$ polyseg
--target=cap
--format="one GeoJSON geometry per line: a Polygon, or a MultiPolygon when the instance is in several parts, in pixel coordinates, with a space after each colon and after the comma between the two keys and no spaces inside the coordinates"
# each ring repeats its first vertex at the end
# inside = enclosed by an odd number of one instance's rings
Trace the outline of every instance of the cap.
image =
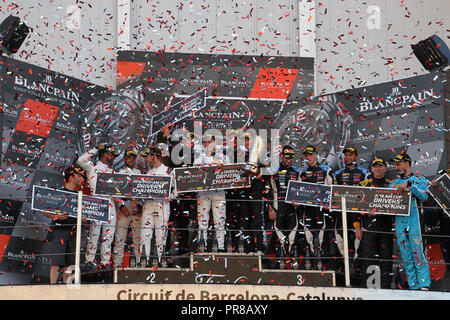
{"type": "Polygon", "coordinates": [[[119,152],[116,151],[113,146],[105,146],[105,148],[104,148],[106,152],[110,153],[114,156],[116,157],[119,156],[119,152]]]}
{"type": "Polygon", "coordinates": [[[313,154],[317,153],[317,149],[313,146],[309,146],[305,147],[305,148],[303,152],[303,154],[313,154]]]}
{"type": "Polygon", "coordinates": [[[162,153],[160,149],[156,147],[150,147],[142,153],[142,156],[147,157],[145,156],[151,155],[155,155],[159,157],[162,157],[162,153]]]}
{"type": "Polygon", "coordinates": [[[400,154],[395,157],[392,159],[390,160],[394,162],[399,162],[403,161],[403,162],[407,161],[407,162],[411,163],[412,161],[409,155],[405,153],[404,154],[400,154]]]}
{"type": "Polygon", "coordinates": [[[347,147],[345,147],[342,152],[343,153],[348,152],[352,152],[356,154],[357,155],[358,153],[356,148],[349,146],[347,147]]]}
{"type": "Polygon", "coordinates": [[[76,173],[82,175],[85,179],[86,174],[85,172],[80,166],[76,165],[73,165],[65,169],[64,174],[64,178],[66,181],[72,176],[76,173]]]}
{"type": "Polygon", "coordinates": [[[378,164],[384,165],[387,166],[386,161],[384,159],[380,158],[375,158],[372,162],[372,166],[374,166],[378,164]]]}
{"type": "Polygon", "coordinates": [[[130,148],[127,148],[125,152],[125,157],[133,156],[137,157],[137,153],[134,149],[130,148]]]}
{"type": "Polygon", "coordinates": [[[294,158],[295,156],[295,150],[290,146],[284,146],[282,152],[283,157],[288,159],[289,158],[294,158]]]}

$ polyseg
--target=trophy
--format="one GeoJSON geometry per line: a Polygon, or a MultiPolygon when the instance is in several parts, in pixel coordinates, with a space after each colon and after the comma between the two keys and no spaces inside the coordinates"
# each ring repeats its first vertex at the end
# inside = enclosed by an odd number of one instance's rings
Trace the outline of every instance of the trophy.
{"type": "Polygon", "coordinates": [[[254,174],[256,175],[258,170],[258,160],[261,152],[263,148],[263,141],[260,136],[256,135],[253,140],[253,143],[250,148],[249,153],[249,157],[248,162],[243,169],[249,173],[254,174]]]}

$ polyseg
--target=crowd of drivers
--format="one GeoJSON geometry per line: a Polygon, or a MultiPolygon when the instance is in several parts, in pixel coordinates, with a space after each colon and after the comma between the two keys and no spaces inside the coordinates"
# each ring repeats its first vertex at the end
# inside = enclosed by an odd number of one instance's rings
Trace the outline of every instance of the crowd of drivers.
{"type": "MultiPolygon", "coordinates": [[[[83,215],[83,223],[90,224],[85,258],[87,269],[123,268],[125,247],[132,248],[133,265],[137,267],[174,266],[174,258],[200,252],[261,253],[266,268],[325,270],[344,271],[344,240],[341,211],[330,211],[327,205],[311,206],[285,202],[289,180],[328,185],[333,184],[364,187],[395,188],[399,194],[405,190],[411,193],[410,215],[406,217],[378,214],[373,210],[367,214],[347,213],[348,253],[352,272],[364,283],[369,275],[366,271],[370,265],[378,265],[381,275],[381,288],[391,288],[394,240],[398,245],[406,273],[409,288],[427,290],[430,286],[430,274],[421,236],[420,204],[432,198],[427,192],[429,181],[411,170],[412,159],[404,152],[391,159],[374,158],[368,170],[358,164],[358,150],[350,145],[343,150],[343,169],[333,171],[329,165],[321,163],[315,146],[305,147],[299,156],[291,146],[286,145],[280,150],[281,159],[279,166],[268,175],[263,175],[259,169],[252,175],[250,187],[178,193],[174,190],[168,198],[155,199],[127,198],[110,198],[110,220],[106,222],[88,221],[83,215]],[[394,180],[386,179],[387,161],[392,161],[398,174],[394,180]],[[294,162],[300,156],[305,165],[301,168],[294,166],[294,162]]],[[[141,153],[146,167],[138,169],[137,163],[138,153],[131,147],[125,151],[123,168],[117,173],[141,174],[173,177],[175,167],[221,165],[230,162],[219,152],[213,136],[203,137],[200,149],[194,147],[194,136],[191,132],[183,141],[189,154],[182,154],[183,162],[177,165],[156,145],[141,153]]],[[[119,154],[112,146],[99,145],[79,157],[76,164],[65,171],[63,190],[70,191],[82,188],[83,180],[88,187],[86,193],[94,195],[98,172],[114,173],[111,164],[119,154]]],[[[76,219],[63,215],[45,214],[53,219],[49,241],[54,243],[53,252],[66,254],[53,256],[50,280],[55,283],[57,266],[68,266],[73,264],[76,219]]],[[[244,146],[231,145],[234,159],[248,159],[252,140],[247,135],[244,146]]],[[[169,131],[158,137],[167,147],[169,156],[176,145],[171,141],[169,131]]]]}

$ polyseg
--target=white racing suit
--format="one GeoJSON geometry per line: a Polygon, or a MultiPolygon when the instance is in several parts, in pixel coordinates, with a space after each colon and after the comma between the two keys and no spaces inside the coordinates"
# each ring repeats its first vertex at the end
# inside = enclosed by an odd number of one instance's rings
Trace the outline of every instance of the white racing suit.
{"type": "MultiPolygon", "coordinates": [[[[112,241],[113,243],[116,223],[116,205],[114,199],[109,197],[110,201],[109,205],[110,207],[110,220],[106,222],[100,222],[92,219],[91,223],[86,254],[86,263],[93,262],[97,251],[97,244],[100,237],[101,244],[100,253],[101,255],[100,264],[105,265],[110,264],[112,241]]],[[[99,161],[94,165],[89,158],[96,155],[99,150],[95,148],[90,150],[79,157],[78,163],[86,172],[91,192],[94,195],[98,172],[107,173],[112,173],[114,170],[107,165],[99,161]]]]}
{"type": "MultiPolygon", "coordinates": [[[[124,248],[127,236],[129,226],[131,225],[132,231],[133,245],[136,261],[139,262],[141,257],[140,245],[141,241],[141,216],[138,208],[132,206],[132,199],[123,198],[118,201],[118,212],[115,239],[115,245],[114,267],[117,268],[121,267],[123,260],[124,248]],[[127,216],[121,213],[120,209],[124,206],[128,208],[130,214],[127,216]]],[[[126,167],[117,172],[122,173],[139,175],[140,171],[135,168],[131,169],[126,167]]]]}
{"type": "MultiPolygon", "coordinates": [[[[167,236],[167,230],[170,214],[170,203],[162,198],[148,200],[144,203],[141,224],[141,253],[144,246],[146,257],[149,260],[151,249],[151,245],[153,236],[153,232],[155,232],[155,240],[158,258],[158,262],[161,263],[162,255],[163,254],[167,236]]],[[[162,164],[158,167],[149,169],[146,175],[155,176],[168,176],[172,177],[168,170],[168,167],[162,164]]]]}
{"type": "MultiPolygon", "coordinates": [[[[198,223],[199,224],[198,239],[203,239],[203,243],[206,249],[207,236],[209,220],[210,220],[210,210],[212,210],[215,232],[216,232],[217,246],[218,250],[224,250],[225,240],[226,207],[225,196],[225,190],[211,190],[209,191],[199,191],[197,201],[198,223]]],[[[198,165],[202,166],[211,165],[211,166],[218,165],[223,163],[222,159],[213,155],[208,156],[204,153],[194,160],[194,165],[198,165]]]]}

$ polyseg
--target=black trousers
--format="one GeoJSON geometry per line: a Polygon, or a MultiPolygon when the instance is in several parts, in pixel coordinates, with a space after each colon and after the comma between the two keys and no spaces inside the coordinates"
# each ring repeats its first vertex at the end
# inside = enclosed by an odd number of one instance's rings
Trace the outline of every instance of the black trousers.
{"type": "Polygon", "coordinates": [[[172,218],[174,225],[175,232],[174,236],[175,238],[175,242],[178,242],[178,249],[174,248],[179,254],[183,254],[194,250],[192,242],[193,240],[192,229],[193,229],[192,225],[195,225],[197,220],[197,201],[195,197],[188,197],[184,198],[181,198],[171,203],[172,218]]]}
{"type": "Polygon", "coordinates": [[[367,279],[370,275],[367,272],[368,267],[372,265],[378,265],[381,270],[381,288],[390,288],[392,279],[391,273],[392,271],[393,238],[393,234],[388,230],[380,230],[380,228],[373,228],[363,232],[362,240],[360,245],[361,249],[362,267],[362,277],[363,285],[366,285],[367,279]]]}

